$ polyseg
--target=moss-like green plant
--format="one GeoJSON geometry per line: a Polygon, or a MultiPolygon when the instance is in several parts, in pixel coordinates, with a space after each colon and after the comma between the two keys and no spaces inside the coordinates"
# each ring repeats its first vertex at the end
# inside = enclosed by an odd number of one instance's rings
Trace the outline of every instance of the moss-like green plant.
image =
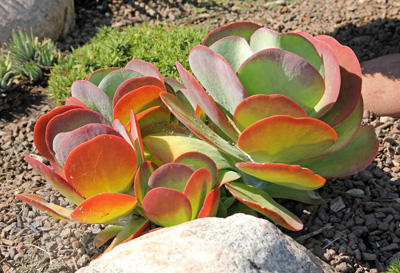
{"type": "Polygon", "coordinates": [[[393,260],[392,260],[386,272],[387,273],[400,273],[400,261],[399,259],[395,259],[393,260]]]}
{"type": "Polygon", "coordinates": [[[187,56],[191,48],[201,43],[203,37],[209,30],[205,28],[199,29],[191,27],[175,26],[150,26],[145,24],[137,27],[127,27],[122,30],[114,29],[107,27],[103,27],[100,31],[89,43],[82,47],[75,50],[52,69],[48,89],[50,94],[54,96],[57,100],[63,100],[70,95],[70,88],[73,82],[78,79],[85,79],[85,77],[97,69],[111,67],[123,67],[129,61],[133,59],[140,59],[154,64],[163,76],[173,78],[179,78],[175,65],[175,61],[179,61],[185,68],[189,68],[187,56]]]}

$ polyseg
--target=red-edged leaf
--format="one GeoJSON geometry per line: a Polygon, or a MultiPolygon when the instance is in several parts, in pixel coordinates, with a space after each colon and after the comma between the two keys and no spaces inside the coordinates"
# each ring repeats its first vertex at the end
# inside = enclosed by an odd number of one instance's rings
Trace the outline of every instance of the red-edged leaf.
{"type": "Polygon", "coordinates": [[[238,144],[239,148],[248,154],[255,162],[270,162],[289,163],[321,156],[327,153],[325,150],[335,143],[337,136],[336,132],[330,126],[323,122],[312,118],[294,118],[287,116],[273,116],[255,123],[243,131],[239,139],[238,144]]]}
{"type": "Polygon", "coordinates": [[[214,123],[228,136],[232,139],[236,141],[238,137],[236,132],[233,130],[225,116],[218,107],[213,100],[206,92],[192,75],[186,70],[183,67],[179,62],[176,62],[176,66],[181,77],[181,78],[185,85],[185,89],[181,90],[184,95],[189,99],[192,104],[197,105],[201,108],[214,123]]]}
{"type": "Polygon", "coordinates": [[[140,73],[132,70],[124,68],[125,69],[120,69],[111,72],[102,79],[98,86],[98,87],[106,93],[110,98],[112,101],[116,91],[121,84],[127,80],[133,78],[138,78],[144,76],[140,73]]]}
{"type": "Polygon", "coordinates": [[[244,87],[233,69],[225,59],[220,55],[214,52],[210,48],[203,46],[196,46],[191,51],[189,55],[189,64],[194,74],[207,91],[213,98],[218,105],[222,107],[225,111],[231,115],[233,115],[236,106],[244,99],[248,97],[247,88],[244,87]]]}
{"type": "Polygon", "coordinates": [[[83,202],[71,213],[71,217],[75,220],[83,223],[98,224],[104,224],[118,219],[130,213],[136,207],[137,201],[135,197],[126,194],[118,193],[114,193],[104,192],[91,197],[83,202]]]}
{"type": "Polygon", "coordinates": [[[155,106],[141,112],[137,115],[137,119],[139,127],[140,128],[142,128],[152,124],[159,123],[169,123],[170,121],[170,114],[169,110],[164,107],[160,106],[155,106]]]}
{"type": "Polygon", "coordinates": [[[146,77],[134,78],[127,80],[121,84],[120,85],[116,91],[114,96],[113,103],[113,107],[116,107],[115,106],[120,99],[125,95],[130,92],[145,86],[154,86],[158,87],[164,91],[167,91],[165,86],[163,82],[158,79],[154,77],[148,76],[144,76],[146,77]]]}
{"type": "Polygon", "coordinates": [[[218,171],[217,182],[215,186],[217,187],[221,187],[223,185],[229,182],[235,181],[241,177],[241,175],[234,171],[232,171],[228,169],[223,169],[218,171]]]}
{"type": "Polygon", "coordinates": [[[240,170],[248,174],[263,180],[281,185],[283,186],[300,190],[312,190],[317,189],[321,187],[325,184],[326,180],[320,176],[315,174],[309,169],[303,168],[298,165],[289,165],[278,163],[237,163],[236,166],[240,170]]]}
{"type": "Polygon", "coordinates": [[[226,189],[236,198],[254,210],[266,216],[270,219],[276,224],[290,230],[297,231],[301,230],[303,228],[303,224],[299,218],[276,202],[265,192],[257,188],[253,187],[241,183],[233,182],[225,184],[226,189]]]}
{"type": "Polygon", "coordinates": [[[322,97],[325,89],[324,80],[318,71],[308,62],[296,54],[280,49],[266,49],[258,52],[253,55],[244,62],[238,70],[237,75],[249,95],[263,94],[267,95],[274,94],[280,94],[285,96],[297,103],[310,115],[315,114],[315,107],[322,97]]]}
{"type": "Polygon", "coordinates": [[[87,109],[89,109],[83,102],[76,98],[72,97],[68,97],[65,102],[65,105],[72,105],[81,107],[87,109]]]}
{"type": "Polygon", "coordinates": [[[94,84],[88,81],[81,80],[77,80],[72,84],[71,88],[71,92],[72,96],[78,99],[84,103],[88,108],[94,111],[98,112],[103,115],[112,123],[112,115],[113,111],[112,102],[110,98],[98,87],[94,84]]]}
{"type": "Polygon", "coordinates": [[[162,100],[172,113],[194,133],[199,137],[211,145],[232,156],[236,158],[245,160],[245,155],[239,150],[235,147],[231,145],[213,131],[206,125],[182,102],[175,96],[168,93],[162,93],[160,96],[162,100]]]}
{"type": "Polygon", "coordinates": [[[63,220],[72,220],[70,217],[72,210],[61,207],[57,205],[51,203],[47,203],[43,197],[33,194],[16,194],[15,196],[19,199],[42,211],[55,218],[63,220]]]}
{"type": "Polygon", "coordinates": [[[203,206],[200,211],[197,218],[214,217],[217,215],[220,197],[220,189],[219,187],[210,191],[206,198],[205,198],[203,206]]]}
{"type": "Polygon", "coordinates": [[[142,137],[145,137],[152,134],[157,133],[163,133],[171,135],[188,135],[188,132],[184,129],[178,125],[173,123],[158,123],[156,124],[151,124],[140,129],[141,131],[142,137]]]}
{"type": "Polygon", "coordinates": [[[108,67],[110,68],[99,69],[91,73],[85,80],[90,82],[98,86],[104,77],[108,75],[108,74],[112,72],[120,69],[121,68],[113,67],[108,67]]]}
{"type": "Polygon", "coordinates": [[[136,157],[138,162],[138,166],[143,162],[145,161],[143,144],[141,134],[139,127],[138,121],[134,112],[131,109],[130,116],[130,134],[133,141],[134,148],[136,153],[136,157]]]}
{"type": "Polygon", "coordinates": [[[149,189],[153,189],[158,187],[162,187],[169,188],[179,191],[183,193],[187,183],[190,178],[194,172],[191,168],[185,165],[177,163],[169,163],[160,167],[156,170],[154,172],[151,176],[148,182],[149,189]]]}
{"type": "Polygon", "coordinates": [[[125,67],[126,69],[130,69],[138,72],[145,76],[151,76],[163,81],[163,77],[162,76],[156,67],[152,64],[151,63],[136,59],[129,62],[128,63],[125,67]]]}
{"type": "Polygon", "coordinates": [[[189,152],[181,155],[173,161],[175,162],[173,163],[180,163],[185,165],[188,166],[194,170],[200,169],[201,168],[205,168],[210,172],[213,182],[213,187],[214,187],[218,173],[218,171],[217,167],[212,159],[206,155],[202,153],[198,152],[189,152]]]}
{"type": "Polygon", "coordinates": [[[348,46],[343,46],[331,37],[323,35],[315,37],[315,38],[329,45],[338,59],[340,67],[341,81],[340,93],[335,105],[320,119],[333,126],[335,126],[343,121],[351,115],[359,102],[361,95],[362,75],[360,65],[356,56],[352,50],[348,46]]]}
{"type": "Polygon", "coordinates": [[[143,199],[146,194],[148,190],[148,183],[151,176],[155,171],[157,169],[157,165],[150,161],[144,161],[139,167],[137,173],[135,177],[134,186],[135,196],[137,197],[139,204],[143,204],[143,199]]]}
{"type": "MultiPolygon", "coordinates": [[[[117,119],[113,121],[113,127],[128,143],[136,150],[134,146],[134,142],[131,135],[123,124],[117,119]]],[[[139,162],[140,157],[137,157],[137,158],[139,162]]]]}
{"type": "Polygon", "coordinates": [[[196,219],[198,215],[202,207],[203,207],[204,201],[209,192],[211,191],[213,184],[212,178],[210,172],[205,168],[200,168],[194,172],[188,181],[184,190],[184,194],[189,200],[191,205],[192,211],[192,219],[196,219]]]}
{"type": "Polygon", "coordinates": [[[94,242],[96,248],[99,248],[112,238],[114,238],[118,233],[124,229],[124,227],[122,226],[110,226],[105,229],[100,231],[96,236],[94,242]]]}
{"type": "Polygon", "coordinates": [[[76,148],[77,146],[94,138],[97,136],[105,134],[117,136],[122,137],[117,131],[110,127],[102,124],[91,123],[83,126],[79,128],[67,133],[62,139],[60,143],[59,148],[60,158],[63,164],[64,164],[72,150],[76,148]]]}
{"type": "Polygon", "coordinates": [[[168,92],[173,93],[175,93],[180,90],[184,88],[184,86],[179,82],[177,80],[166,77],[164,78],[164,82],[168,88],[170,88],[170,90],[168,90],[168,92]]]}
{"type": "Polygon", "coordinates": [[[49,149],[46,143],[46,129],[48,124],[52,118],[56,116],[64,113],[73,109],[81,109],[83,108],[75,105],[64,105],[54,109],[49,113],[42,116],[37,120],[34,130],[34,142],[35,146],[41,155],[51,162],[55,161],[53,153],[49,149]]]}
{"type": "Polygon", "coordinates": [[[24,156],[26,160],[33,168],[36,171],[49,183],[64,196],[68,199],[75,204],[79,204],[85,200],[85,198],[81,196],[81,194],[75,190],[75,188],[70,184],[62,177],[55,172],[51,169],[39,161],[27,155],[24,156]]]}
{"type": "Polygon", "coordinates": [[[148,220],[147,220],[142,217],[137,216],[133,216],[133,219],[124,228],[114,239],[110,245],[105,251],[104,253],[111,251],[114,247],[122,243],[125,243],[137,237],[144,231],[148,224],[148,220]]]}
{"type": "Polygon", "coordinates": [[[128,93],[121,98],[115,106],[113,115],[113,119],[119,119],[122,124],[127,124],[130,119],[130,113],[132,109],[136,115],[137,114],[151,107],[158,106],[164,106],[164,105],[159,97],[160,93],[164,92],[163,90],[155,86],[145,86],[128,93]]]}
{"type": "Polygon", "coordinates": [[[215,42],[225,37],[232,36],[238,36],[243,38],[249,41],[251,36],[257,29],[261,28],[261,26],[257,24],[249,22],[234,22],[236,23],[232,23],[225,26],[219,27],[207,34],[202,43],[202,44],[206,46],[210,46],[215,42]]]}
{"type": "Polygon", "coordinates": [[[122,138],[111,135],[100,135],[76,147],[70,154],[65,163],[65,174],[67,179],[84,197],[88,198],[97,194],[105,192],[123,192],[129,189],[133,181],[136,170],[136,155],[130,144],[122,138]]]}
{"type": "Polygon", "coordinates": [[[372,162],[378,152],[379,142],[376,138],[374,127],[370,126],[366,126],[360,128],[356,135],[349,144],[342,149],[334,153],[327,156],[298,163],[302,166],[310,169],[324,177],[342,177],[354,174],[362,170],[372,162]]]}
{"type": "Polygon", "coordinates": [[[52,155],[56,155],[53,148],[53,141],[57,134],[64,132],[72,131],[78,128],[91,123],[96,123],[111,126],[108,120],[104,116],[94,111],[80,108],[78,109],[74,109],[58,115],[51,119],[47,126],[46,133],[46,142],[49,149],[52,155]]]}
{"type": "Polygon", "coordinates": [[[143,210],[146,216],[151,221],[158,225],[163,226],[171,226],[180,224],[191,220],[192,212],[191,206],[189,201],[187,197],[182,193],[176,190],[167,188],[155,188],[148,192],[144,198],[143,203],[143,210]]]}
{"type": "Polygon", "coordinates": [[[307,114],[302,107],[290,99],[282,95],[276,94],[268,95],[258,94],[250,97],[244,100],[239,104],[235,110],[234,115],[234,122],[238,129],[242,131],[251,125],[258,121],[271,116],[280,115],[287,115],[296,118],[307,117],[307,114]]]}

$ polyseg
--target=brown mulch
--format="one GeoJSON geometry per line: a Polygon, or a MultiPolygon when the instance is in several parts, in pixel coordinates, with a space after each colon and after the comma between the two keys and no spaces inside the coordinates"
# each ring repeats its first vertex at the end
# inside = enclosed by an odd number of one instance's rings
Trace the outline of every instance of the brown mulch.
{"type": "MultiPolygon", "coordinates": [[[[400,52],[400,3],[388,0],[367,0],[347,1],[343,0],[307,1],[224,1],[224,5],[209,1],[176,1],[81,0],[75,1],[77,17],[75,29],[66,37],[58,41],[60,49],[67,53],[70,48],[82,45],[95,35],[98,27],[105,25],[122,28],[127,25],[138,25],[144,22],[151,24],[177,23],[215,27],[236,21],[252,21],[281,32],[294,31],[304,31],[314,35],[327,33],[353,49],[361,62],[387,54],[400,52]]],[[[341,272],[383,272],[391,259],[400,256],[400,121],[387,117],[377,117],[372,114],[365,114],[364,124],[374,124],[380,143],[379,155],[364,171],[350,177],[330,180],[319,192],[323,197],[332,201],[320,206],[311,206],[293,202],[284,203],[305,222],[305,229],[299,233],[287,233],[341,272]]],[[[14,193],[33,193],[43,196],[50,201],[63,206],[71,206],[66,199],[46,185],[45,181],[27,165],[23,158],[23,154],[38,155],[33,143],[33,128],[37,118],[55,107],[55,102],[46,96],[46,82],[39,84],[24,83],[21,87],[19,100],[10,105],[11,109],[0,111],[0,182],[0,271],[9,272],[72,272],[83,266],[101,252],[93,247],[93,237],[101,230],[98,225],[84,225],[62,222],[47,216],[16,199],[14,193]]]]}

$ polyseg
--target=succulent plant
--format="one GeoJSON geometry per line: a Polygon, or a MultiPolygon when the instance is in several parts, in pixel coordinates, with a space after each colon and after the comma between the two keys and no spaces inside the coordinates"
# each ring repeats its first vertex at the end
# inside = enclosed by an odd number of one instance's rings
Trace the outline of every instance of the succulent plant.
{"type": "Polygon", "coordinates": [[[7,56],[3,51],[1,51],[0,60],[0,95],[1,97],[6,96],[11,92],[16,89],[17,85],[15,82],[15,80],[17,77],[14,70],[12,66],[12,63],[10,59],[10,55],[8,52],[7,56]]]}
{"type": "MultiPolygon", "coordinates": [[[[177,62],[177,68],[185,87],[181,91],[191,103],[185,103],[171,94],[159,94],[171,112],[197,136],[221,152],[223,156],[212,157],[209,147],[203,149],[193,144],[185,149],[181,148],[182,153],[194,150],[207,154],[215,161],[220,163],[219,168],[235,171],[242,176],[239,181],[226,183],[225,188],[241,202],[270,218],[277,224],[292,230],[301,230],[303,225],[299,218],[276,202],[273,198],[286,198],[311,203],[319,202],[312,191],[325,185],[325,177],[337,177],[351,175],[365,168],[375,157],[379,145],[372,126],[360,127],[363,110],[361,94],[361,72],[358,60],[352,50],[328,36],[313,37],[303,32],[281,34],[252,23],[240,22],[215,29],[205,37],[203,44],[192,49],[189,56],[190,67],[200,83],[177,62]]],[[[143,139],[153,154],[163,163],[171,162],[180,154],[175,151],[184,140],[179,136],[150,135],[143,139]]]]}

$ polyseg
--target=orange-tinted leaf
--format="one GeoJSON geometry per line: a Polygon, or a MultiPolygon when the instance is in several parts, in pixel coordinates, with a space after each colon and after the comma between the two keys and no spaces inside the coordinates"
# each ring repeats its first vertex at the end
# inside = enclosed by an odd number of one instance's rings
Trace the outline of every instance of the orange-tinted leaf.
{"type": "Polygon", "coordinates": [[[139,204],[143,204],[143,199],[146,194],[148,190],[148,184],[150,176],[152,175],[157,168],[157,165],[150,161],[144,161],[139,167],[137,173],[135,177],[134,188],[135,194],[138,200],[139,204]]]}
{"type": "Polygon", "coordinates": [[[143,144],[138,122],[137,118],[132,109],[130,112],[130,135],[132,139],[134,147],[136,154],[137,162],[137,166],[138,166],[143,162],[145,161],[143,144]]]}
{"type": "Polygon", "coordinates": [[[326,154],[325,150],[335,143],[337,136],[336,132],[330,126],[323,122],[312,118],[294,118],[287,116],[274,116],[262,120],[255,123],[243,131],[238,141],[238,147],[251,156],[252,159],[257,162],[270,162],[289,163],[312,158],[326,154]]]}
{"type": "Polygon", "coordinates": [[[109,227],[105,228],[107,229],[102,230],[96,235],[94,243],[96,247],[96,248],[100,248],[103,245],[109,240],[117,235],[120,231],[124,229],[124,227],[122,226],[113,226],[109,227]]]}
{"type": "Polygon", "coordinates": [[[185,165],[177,163],[167,163],[156,170],[151,176],[148,182],[149,189],[153,189],[159,187],[163,187],[173,189],[179,191],[183,193],[187,183],[189,179],[192,175],[194,171],[189,167],[185,165]]]}
{"type": "Polygon", "coordinates": [[[80,145],[71,152],[65,163],[65,174],[67,179],[84,197],[88,198],[100,193],[107,192],[122,192],[129,189],[133,181],[136,170],[136,158],[135,153],[130,144],[120,137],[109,135],[100,135],[91,140],[80,145]]]}
{"type": "Polygon", "coordinates": [[[170,114],[169,110],[164,107],[159,106],[155,106],[141,112],[137,114],[137,118],[139,126],[139,128],[142,128],[151,124],[158,123],[169,123],[170,121],[170,114]]]}
{"type": "Polygon", "coordinates": [[[236,166],[238,168],[242,171],[259,179],[278,184],[283,186],[300,190],[312,190],[317,189],[321,187],[325,184],[326,180],[320,176],[315,174],[309,169],[303,168],[298,165],[290,165],[278,163],[237,163],[236,166]]]}
{"type": "Polygon", "coordinates": [[[130,69],[136,71],[145,76],[151,76],[156,78],[160,80],[161,81],[163,81],[163,77],[162,76],[156,67],[152,64],[148,62],[146,62],[142,60],[134,59],[127,63],[127,66],[126,64],[125,69],[130,69]]]}
{"type": "Polygon", "coordinates": [[[132,211],[135,207],[137,203],[137,199],[135,197],[125,194],[120,193],[116,193],[104,192],[91,197],[80,204],[71,214],[71,218],[82,223],[101,224],[107,223],[118,219],[126,215],[132,211]]]}
{"type": "Polygon", "coordinates": [[[197,218],[214,217],[217,215],[220,197],[220,189],[219,187],[210,191],[206,198],[205,197],[204,203],[197,218]]]}
{"type": "Polygon", "coordinates": [[[143,201],[143,210],[146,216],[151,221],[158,225],[163,226],[171,226],[180,224],[191,220],[192,215],[192,211],[191,207],[190,202],[186,196],[182,193],[178,191],[173,189],[163,188],[155,188],[148,192],[145,197],[143,201]]]}
{"type": "Polygon", "coordinates": [[[238,129],[242,131],[247,128],[251,125],[258,121],[271,116],[280,115],[287,115],[296,118],[307,117],[307,114],[302,107],[290,99],[284,96],[279,94],[274,94],[270,95],[259,94],[250,97],[242,101],[236,108],[234,114],[234,122],[238,129]]]}

